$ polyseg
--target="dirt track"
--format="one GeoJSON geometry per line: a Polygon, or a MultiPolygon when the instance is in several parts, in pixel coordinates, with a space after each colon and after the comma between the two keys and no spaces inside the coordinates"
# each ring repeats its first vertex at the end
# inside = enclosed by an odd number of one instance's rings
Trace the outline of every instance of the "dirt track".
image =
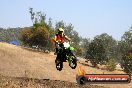
{"type": "MultiPolygon", "coordinates": [[[[67,63],[64,63],[64,67],[62,71],[60,72],[56,70],[54,62],[55,58],[56,57],[52,54],[54,53],[49,54],[41,53],[43,52],[38,52],[22,48],[23,47],[17,47],[19,46],[12,45],[5,43],[0,43],[0,74],[5,75],[3,76],[20,77],[25,77],[32,78],[43,79],[58,80],[72,82],[76,82],[76,71],[77,69],[74,70],[69,67],[67,63]]],[[[115,74],[123,73],[122,71],[118,71],[108,72],[109,71],[93,68],[89,66],[83,66],[87,73],[100,73],[98,74],[106,73],[111,73],[109,74],[117,73],[115,74]]],[[[116,84],[112,85],[108,84],[100,84],[102,87],[102,85],[107,87],[116,88],[118,87],[123,88],[132,88],[132,82],[129,84],[116,84]]],[[[83,60],[80,62],[84,63],[83,60]]],[[[80,64],[79,64],[77,65],[82,65],[80,64]]]]}
{"type": "Polygon", "coordinates": [[[85,85],[75,85],[77,84],[73,82],[63,81],[55,80],[41,79],[28,78],[20,77],[2,77],[1,75],[0,80],[0,88],[106,88],[102,86],[85,85]]]}

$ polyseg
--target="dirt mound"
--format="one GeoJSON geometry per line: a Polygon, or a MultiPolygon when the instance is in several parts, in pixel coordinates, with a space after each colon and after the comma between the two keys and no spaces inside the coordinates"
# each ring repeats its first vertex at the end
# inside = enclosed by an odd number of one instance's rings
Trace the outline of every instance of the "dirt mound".
{"type": "Polygon", "coordinates": [[[0,79],[0,88],[107,88],[105,87],[100,86],[86,85],[77,85],[77,84],[73,82],[63,81],[56,80],[42,79],[25,78],[23,77],[5,77],[1,76],[0,79]]]}

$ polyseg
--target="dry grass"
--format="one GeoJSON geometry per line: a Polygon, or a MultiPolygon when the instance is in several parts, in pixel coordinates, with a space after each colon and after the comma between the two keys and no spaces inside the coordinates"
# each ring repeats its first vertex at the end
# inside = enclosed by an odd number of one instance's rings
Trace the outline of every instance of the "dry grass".
{"type": "MultiPolygon", "coordinates": [[[[76,68],[75,70],[71,69],[68,65],[68,63],[64,63],[64,67],[62,71],[60,72],[56,70],[54,61],[55,59],[55,55],[54,57],[53,53],[48,54],[40,52],[38,52],[26,49],[22,47],[8,44],[6,43],[1,43],[0,41],[0,74],[5,75],[3,76],[20,77],[24,77],[35,78],[44,79],[59,80],[72,82],[76,82],[76,68]]],[[[111,72],[104,70],[99,69],[88,66],[84,66],[83,64],[83,68],[87,71],[86,72],[90,74],[91,73],[101,74],[104,73],[111,73],[109,74],[117,73],[115,74],[124,73],[121,71],[115,71],[111,72]]],[[[108,84],[101,84],[104,86],[114,88],[120,87],[121,88],[132,88],[132,82],[129,84],[124,84],[120,85],[116,84],[112,85],[108,84]]],[[[85,64],[85,61],[84,63],[83,60],[81,62],[85,64]]],[[[78,65],[81,65],[79,62],[78,65]]]]}

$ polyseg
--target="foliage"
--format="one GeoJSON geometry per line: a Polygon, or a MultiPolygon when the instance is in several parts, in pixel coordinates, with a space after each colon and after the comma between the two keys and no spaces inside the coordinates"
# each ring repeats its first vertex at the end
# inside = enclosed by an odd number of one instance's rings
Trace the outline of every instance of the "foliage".
{"type": "Polygon", "coordinates": [[[112,37],[105,33],[102,34],[95,37],[94,36],[94,40],[89,44],[88,49],[86,55],[86,59],[89,59],[93,65],[94,66],[98,65],[96,64],[102,64],[100,65],[105,64],[108,62],[108,58],[115,58],[116,56],[116,45],[117,43],[116,42],[112,37]]]}
{"type": "Polygon", "coordinates": [[[9,43],[11,41],[16,40],[14,41],[19,41],[20,34],[21,30],[21,28],[8,28],[6,29],[0,28],[0,41],[4,42],[8,42],[9,43]]]}
{"type": "Polygon", "coordinates": [[[23,44],[27,45],[31,47],[34,46],[38,46],[38,48],[50,48],[50,50],[53,46],[53,43],[51,39],[52,36],[54,31],[52,29],[52,23],[51,19],[49,19],[49,23],[48,23],[44,20],[46,20],[46,14],[42,14],[42,12],[34,12],[32,7],[31,9],[30,7],[29,11],[31,15],[31,19],[33,23],[33,27],[32,28],[28,28],[27,30],[27,28],[23,29],[21,39],[23,42],[23,44]]]}
{"type": "Polygon", "coordinates": [[[38,27],[34,32],[31,28],[25,29],[23,29],[22,34],[21,40],[22,40],[24,45],[27,45],[31,47],[33,46],[37,46],[36,45],[40,47],[48,47],[49,43],[48,45],[49,41],[48,42],[49,38],[49,33],[47,29],[43,27],[38,27]]]}
{"type": "Polygon", "coordinates": [[[98,65],[97,64],[101,63],[101,61],[104,61],[105,57],[105,50],[101,40],[99,39],[95,39],[97,40],[93,40],[89,45],[87,52],[86,58],[90,60],[90,61],[94,67],[98,65]]]}
{"type": "Polygon", "coordinates": [[[22,44],[31,46],[32,42],[30,45],[30,43],[33,33],[33,31],[29,28],[25,28],[21,31],[21,35],[20,40],[24,43],[22,44]]]}
{"type": "Polygon", "coordinates": [[[130,50],[132,50],[132,30],[128,30],[130,31],[125,32],[122,37],[121,40],[118,45],[120,46],[118,46],[121,53],[125,53],[130,50]]]}
{"type": "Polygon", "coordinates": [[[120,41],[118,46],[122,57],[121,60],[121,66],[124,70],[126,73],[132,74],[132,30],[128,30],[130,31],[125,32],[122,37],[121,41],[120,41]]]}
{"type": "Polygon", "coordinates": [[[102,41],[102,45],[103,45],[105,49],[106,59],[109,58],[118,58],[116,57],[117,53],[117,42],[114,38],[113,40],[113,37],[108,35],[107,33],[104,33],[100,35],[95,37],[97,39],[101,39],[102,41]]]}
{"type": "Polygon", "coordinates": [[[122,56],[122,60],[121,67],[123,68],[124,72],[129,73],[127,74],[132,74],[132,51],[130,52],[128,52],[122,56]]]}

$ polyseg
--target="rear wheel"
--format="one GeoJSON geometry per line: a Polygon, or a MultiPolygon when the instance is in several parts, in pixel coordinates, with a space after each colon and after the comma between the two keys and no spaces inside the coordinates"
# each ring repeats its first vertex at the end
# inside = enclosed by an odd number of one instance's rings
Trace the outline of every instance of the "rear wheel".
{"type": "Polygon", "coordinates": [[[61,71],[63,67],[63,63],[61,62],[60,62],[56,64],[56,69],[60,71],[61,71]]]}
{"type": "Polygon", "coordinates": [[[62,70],[63,66],[63,62],[56,58],[55,62],[56,66],[56,69],[60,71],[62,70]]]}

